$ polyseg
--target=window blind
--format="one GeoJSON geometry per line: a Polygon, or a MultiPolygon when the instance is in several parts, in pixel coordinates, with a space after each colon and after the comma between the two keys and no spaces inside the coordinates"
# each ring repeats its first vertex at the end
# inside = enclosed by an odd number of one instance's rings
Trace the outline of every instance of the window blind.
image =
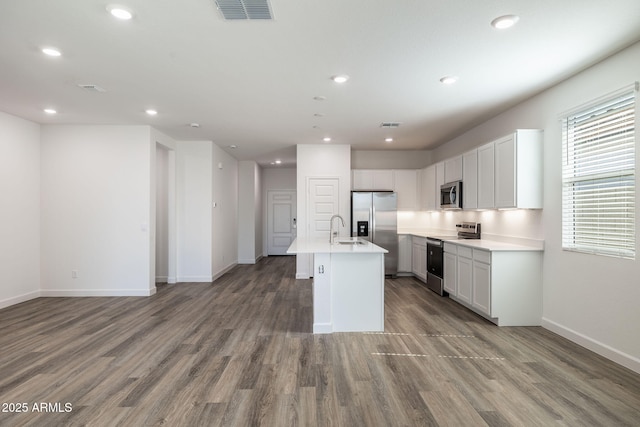
{"type": "Polygon", "coordinates": [[[563,150],[562,235],[563,249],[635,259],[635,88],[593,105],[574,111],[563,118],[563,150]]]}

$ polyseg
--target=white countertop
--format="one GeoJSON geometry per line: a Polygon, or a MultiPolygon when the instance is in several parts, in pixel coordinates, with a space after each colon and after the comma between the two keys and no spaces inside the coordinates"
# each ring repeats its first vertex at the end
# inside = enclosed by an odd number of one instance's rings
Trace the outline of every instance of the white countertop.
{"type": "MultiPolygon", "coordinates": [[[[518,243],[514,242],[507,242],[500,240],[496,240],[489,238],[484,238],[480,239],[476,239],[460,240],[456,239],[450,240],[443,240],[446,242],[459,245],[486,250],[491,251],[544,251],[544,242],[524,239],[519,239],[518,243]],[[520,243],[520,241],[525,241],[525,243],[520,243]]],[[[446,235],[451,235],[456,232],[446,232],[438,230],[432,231],[426,230],[410,230],[404,229],[397,232],[401,234],[423,237],[446,235]]],[[[499,238],[502,236],[495,236],[494,237],[499,238]]],[[[501,239],[507,239],[503,237],[501,239]]]]}
{"type": "MultiPolygon", "coordinates": [[[[288,254],[309,253],[351,253],[355,254],[360,253],[388,253],[388,250],[364,240],[361,240],[364,244],[337,244],[339,243],[330,244],[327,238],[310,238],[298,237],[293,242],[287,251],[288,254]]],[[[336,240],[344,241],[357,239],[357,238],[341,237],[336,240]]]]}

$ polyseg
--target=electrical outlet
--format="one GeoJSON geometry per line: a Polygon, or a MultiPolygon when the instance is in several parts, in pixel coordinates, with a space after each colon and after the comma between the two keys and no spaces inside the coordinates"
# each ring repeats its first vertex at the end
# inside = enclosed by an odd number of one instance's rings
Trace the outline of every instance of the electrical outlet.
{"type": "Polygon", "coordinates": [[[78,270],[72,270],[71,273],[71,277],[74,279],[78,278],[78,270]]]}

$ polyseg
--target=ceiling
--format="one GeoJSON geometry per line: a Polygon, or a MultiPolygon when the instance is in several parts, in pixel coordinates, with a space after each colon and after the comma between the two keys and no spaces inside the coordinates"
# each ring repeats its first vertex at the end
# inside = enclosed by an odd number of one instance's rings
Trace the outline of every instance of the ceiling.
{"type": "Polygon", "coordinates": [[[19,0],[0,3],[0,110],[43,124],[148,124],[177,140],[211,140],[240,160],[254,160],[267,167],[278,158],[286,165],[295,163],[295,144],[322,144],[324,137],[332,137],[331,144],[349,144],[356,150],[414,150],[435,148],[494,115],[640,40],[640,0],[482,0],[408,0],[400,1],[356,0],[270,0],[273,20],[224,20],[213,0],[116,0],[134,13],[133,19],[119,22],[106,11],[108,0],[19,0]],[[515,13],[520,19],[516,26],[499,32],[490,25],[494,17],[515,13]],[[47,57],[40,50],[51,45],[63,52],[60,57],[47,57]],[[439,79],[450,74],[460,77],[454,85],[443,85],[439,79]],[[340,73],[351,77],[346,83],[338,84],[329,79],[340,73]],[[401,126],[391,129],[379,126],[384,122],[398,122],[401,126]],[[98,85],[104,92],[86,89],[77,85],[98,85]],[[159,111],[153,118],[144,112],[150,107],[159,111]],[[44,114],[43,108],[55,108],[57,115],[44,114]]]}

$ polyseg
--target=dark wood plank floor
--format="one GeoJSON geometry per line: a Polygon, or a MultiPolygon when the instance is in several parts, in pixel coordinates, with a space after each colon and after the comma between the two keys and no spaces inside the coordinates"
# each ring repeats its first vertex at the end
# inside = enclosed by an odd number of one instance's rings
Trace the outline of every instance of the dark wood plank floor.
{"type": "Polygon", "coordinates": [[[483,426],[638,426],[640,422],[640,376],[541,328],[498,328],[446,298],[436,296],[411,277],[386,281],[386,333],[312,334],[311,280],[294,280],[294,257],[268,257],[253,266],[239,266],[212,284],[193,283],[161,286],[154,297],[84,298],[42,298],[0,310],[0,401],[7,412],[0,412],[0,425],[55,425],[284,426],[483,426]],[[26,402],[27,413],[10,412],[26,402]]]}

